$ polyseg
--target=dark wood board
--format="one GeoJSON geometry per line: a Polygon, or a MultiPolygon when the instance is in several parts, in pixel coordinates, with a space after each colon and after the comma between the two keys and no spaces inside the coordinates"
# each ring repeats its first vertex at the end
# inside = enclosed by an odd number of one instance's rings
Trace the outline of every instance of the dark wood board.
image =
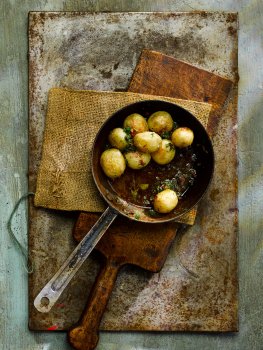
{"type": "Polygon", "coordinates": [[[233,86],[234,81],[237,81],[238,75],[232,81],[225,78],[187,63],[161,53],[145,49],[140,56],[139,62],[133,74],[129,87],[129,91],[164,96],[174,97],[178,98],[210,103],[213,107],[210,119],[208,125],[208,132],[212,135],[216,132],[218,119],[224,108],[225,103],[229,94],[230,90],[233,86]]]}

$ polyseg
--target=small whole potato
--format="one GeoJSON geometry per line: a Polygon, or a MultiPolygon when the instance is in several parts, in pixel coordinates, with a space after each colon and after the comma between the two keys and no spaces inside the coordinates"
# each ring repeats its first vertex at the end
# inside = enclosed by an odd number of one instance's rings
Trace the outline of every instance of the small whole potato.
{"type": "Polygon", "coordinates": [[[178,198],[176,194],[173,190],[167,189],[166,189],[157,194],[154,199],[154,210],[160,213],[168,213],[172,211],[176,206],[178,203],[178,198]]]}
{"type": "Polygon", "coordinates": [[[120,150],[113,148],[111,149],[105,150],[102,154],[100,158],[100,163],[103,170],[105,174],[109,177],[113,179],[121,176],[124,172],[126,167],[126,163],[124,157],[120,151],[120,150]]]}
{"type": "Polygon", "coordinates": [[[164,111],[158,111],[154,113],[149,117],[148,122],[149,129],[159,134],[161,134],[164,132],[171,131],[173,128],[173,120],[171,116],[168,112],[164,111]]]}
{"type": "Polygon", "coordinates": [[[141,115],[137,113],[134,113],[125,118],[124,123],[124,128],[128,128],[127,127],[131,128],[131,135],[133,136],[141,132],[148,131],[148,125],[146,119],[141,115]]]}
{"type": "Polygon", "coordinates": [[[190,128],[186,127],[179,127],[181,128],[177,128],[172,134],[171,139],[173,143],[176,147],[181,148],[187,147],[191,145],[194,139],[194,134],[192,130],[190,128]]]}
{"type": "Polygon", "coordinates": [[[150,153],[154,152],[158,150],[161,144],[162,140],[160,136],[156,133],[154,132],[147,131],[140,133],[136,134],[133,141],[134,141],[134,144],[141,152],[150,153]]]}
{"type": "Polygon", "coordinates": [[[111,145],[116,148],[120,150],[126,149],[124,148],[128,146],[127,137],[127,135],[123,129],[121,128],[114,128],[110,133],[108,138],[111,145]]]}
{"type": "Polygon", "coordinates": [[[151,159],[151,155],[149,153],[145,153],[138,151],[134,151],[136,152],[129,152],[124,155],[128,166],[133,169],[140,169],[144,167],[149,163],[151,159]]]}
{"type": "Polygon", "coordinates": [[[151,155],[154,161],[159,164],[162,165],[164,165],[170,163],[173,159],[176,153],[175,148],[173,144],[170,140],[164,139],[163,139],[159,148],[157,151],[152,153],[151,155]]]}

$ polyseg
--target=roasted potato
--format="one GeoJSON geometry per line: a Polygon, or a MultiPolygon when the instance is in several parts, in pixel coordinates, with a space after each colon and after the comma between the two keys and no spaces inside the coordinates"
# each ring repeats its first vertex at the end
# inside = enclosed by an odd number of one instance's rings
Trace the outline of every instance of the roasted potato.
{"type": "Polygon", "coordinates": [[[162,140],[160,136],[156,133],[154,132],[147,131],[140,133],[136,134],[133,140],[134,142],[134,144],[141,152],[150,153],[154,152],[158,150],[161,144],[162,140]]]}
{"type": "Polygon", "coordinates": [[[124,157],[120,151],[121,150],[115,149],[117,148],[113,148],[104,151],[101,156],[100,161],[101,166],[105,174],[109,177],[113,179],[121,176],[124,172],[126,167],[126,163],[124,157]]]}
{"type": "Polygon", "coordinates": [[[168,112],[164,111],[157,111],[150,116],[148,120],[148,125],[150,130],[155,132],[161,135],[164,132],[171,131],[173,128],[173,120],[171,116],[168,112]]]}
{"type": "Polygon", "coordinates": [[[126,147],[128,146],[127,135],[123,129],[121,128],[114,128],[110,133],[108,138],[111,145],[112,146],[120,150],[122,150],[126,147]]]}
{"type": "Polygon", "coordinates": [[[134,151],[136,152],[129,152],[124,155],[128,166],[133,169],[140,169],[144,167],[149,163],[151,159],[151,155],[149,153],[145,153],[138,151],[134,151]]]}
{"type": "Polygon", "coordinates": [[[157,194],[154,199],[154,210],[160,213],[168,213],[172,211],[176,206],[178,203],[178,198],[176,194],[173,190],[167,189],[166,189],[157,194]]]}
{"type": "Polygon", "coordinates": [[[159,164],[162,165],[164,165],[170,163],[173,159],[176,153],[175,148],[173,144],[170,140],[164,139],[163,139],[159,148],[156,152],[151,153],[151,155],[154,161],[159,164]]]}
{"type": "Polygon", "coordinates": [[[143,131],[148,131],[148,125],[146,120],[142,115],[135,113],[132,114],[125,118],[123,126],[125,127],[123,128],[131,128],[131,135],[134,136],[138,133],[145,132],[143,131]]]}
{"type": "Polygon", "coordinates": [[[172,134],[171,139],[173,143],[176,147],[181,148],[187,147],[191,145],[194,139],[194,134],[192,130],[190,128],[186,127],[179,127],[181,128],[177,128],[172,134]]]}

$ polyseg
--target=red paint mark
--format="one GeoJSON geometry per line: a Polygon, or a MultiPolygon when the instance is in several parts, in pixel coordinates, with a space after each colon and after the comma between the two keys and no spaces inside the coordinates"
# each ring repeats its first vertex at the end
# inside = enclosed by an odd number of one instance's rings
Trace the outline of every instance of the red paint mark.
{"type": "Polygon", "coordinates": [[[59,308],[64,308],[65,306],[65,304],[63,303],[59,304],[56,304],[56,307],[59,308]]]}
{"type": "Polygon", "coordinates": [[[50,327],[46,330],[51,331],[53,331],[59,328],[58,327],[57,325],[54,325],[50,327]]]}

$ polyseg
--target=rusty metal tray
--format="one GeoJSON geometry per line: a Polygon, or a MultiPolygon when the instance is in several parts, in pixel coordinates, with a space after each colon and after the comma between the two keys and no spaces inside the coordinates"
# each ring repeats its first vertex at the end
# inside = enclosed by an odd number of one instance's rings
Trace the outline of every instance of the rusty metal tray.
{"type": "MultiPolygon", "coordinates": [[[[142,49],[147,48],[162,52],[233,80],[237,83],[237,15],[232,13],[111,13],[31,12],[29,19],[29,190],[34,191],[40,158],[47,103],[47,91],[54,86],[63,86],[80,89],[113,90],[126,90],[142,49]]],[[[132,267],[126,267],[121,271],[101,325],[103,330],[148,330],[233,331],[238,330],[237,309],[237,198],[236,123],[237,91],[236,84],[218,121],[217,132],[213,138],[216,154],[216,171],[212,186],[207,195],[209,205],[201,204],[196,224],[177,236],[161,273],[154,274],[132,267]]],[[[34,298],[59,267],[75,245],[72,236],[72,229],[78,213],[66,213],[36,208],[30,202],[29,215],[29,247],[35,270],[29,280],[29,327],[33,330],[65,330],[78,320],[98,270],[98,261],[95,254],[89,258],[61,297],[60,301],[49,314],[41,314],[34,309],[33,302],[34,298]]]]}

